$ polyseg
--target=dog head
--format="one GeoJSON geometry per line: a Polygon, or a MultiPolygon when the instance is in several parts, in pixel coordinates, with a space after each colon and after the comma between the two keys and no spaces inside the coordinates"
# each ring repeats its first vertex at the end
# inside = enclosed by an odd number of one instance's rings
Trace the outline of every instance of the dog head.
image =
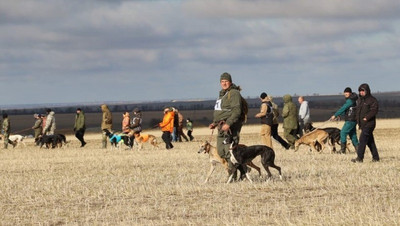
{"type": "Polygon", "coordinates": [[[103,133],[110,138],[114,135],[107,129],[103,129],[103,133]]]}
{"type": "Polygon", "coordinates": [[[202,142],[198,151],[198,153],[203,153],[201,152],[208,153],[209,153],[210,149],[210,143],[207,141],[203,141],[205,142],[202,142]]]}

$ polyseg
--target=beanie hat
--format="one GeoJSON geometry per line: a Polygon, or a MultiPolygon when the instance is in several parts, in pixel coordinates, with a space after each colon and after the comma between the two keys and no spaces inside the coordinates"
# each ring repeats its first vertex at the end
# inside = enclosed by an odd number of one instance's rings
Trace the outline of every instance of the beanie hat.
{"type": "Polygon", "coordinates": [[[268,95],[264,92],[262,93],[261,93],[260,97],[261,99],[265,99],[267,96],[268,95]]]}
{"type": "Polygon", "coordinates": [[[220,82],[222,80],[227,80],[232,83],[232,79],[230,74],[226,72],[222,74],[220,78],[220,82]]]}
{"type": "Polygon", "coordinates": [[[352,93],[352,89],[350,87],[346,87],[344,91],[344,93],[352,93]]]}

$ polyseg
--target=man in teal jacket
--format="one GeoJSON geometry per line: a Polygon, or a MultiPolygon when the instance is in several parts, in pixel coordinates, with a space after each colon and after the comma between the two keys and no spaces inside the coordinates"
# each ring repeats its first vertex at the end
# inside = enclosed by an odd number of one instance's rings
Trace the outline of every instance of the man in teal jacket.
{"type": "Polygon", "coordinates": [[[358,142],[356,130],[356,102],[358,98],[357,94],[352,92],[351,88],[347,87],[344,91],[344,96],[346,100],[345,104],[331,117],[331,120],[333,120],[340,116],[344,115],[345,122],[341,130],[340,137],[341,144],[341,148],[339,152],[344,154],[346,151],[347,136],[348,134],[350,138],[354,147],[356,151],[357,150],[359,142],[358,142]]]}

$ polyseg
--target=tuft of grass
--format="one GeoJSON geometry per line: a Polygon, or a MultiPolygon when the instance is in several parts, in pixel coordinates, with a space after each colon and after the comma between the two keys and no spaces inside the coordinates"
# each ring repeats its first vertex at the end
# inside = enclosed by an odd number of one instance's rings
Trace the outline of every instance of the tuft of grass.
{"type": "MultiPolygon", "coordinates": [[[[174,143],[175,149],[165,150],[162,142],[159,149],[154,151],[147,143],[143,151],[101,149],[101,134],[87,134],[86,138],[88,143],[85,148],[79,148],[79,143],[72,135],[66,138],[72,142],[64,149],[39,149],[33,145],[33,140],[27,140],[28,146],[5,150],[0,149],[0,223],[6,225],[24,224],[55,225],[73,224],[138,225],[253,225],[273,224],[286,225],[349,225],[353,224],[384,225],[399,225],[400,209],[399,149],[396,143],[400,138],[399,119],[392,120],[379,120],[375,135],[378,149],[382,159],[380,163],[371,163],[368,148],[364,164],[351,164],[350,159],[356,157],[354,152],[344,155],[330,154],[327,149],[321,153],[309,153],[308,148],[302,146],[298,152],[286,151],[277,143],[273,143],[276,154],[276,164],[282,167],[284,178],[280,180],[275,170],[271,169],[274,178],[267,181],[263,170],[264,177],[258,178],[257,173],[252,170],[253,184],[246,181],[225,184],[227,175],[221,166],[218,166],[207,184],[202,184],[209,169],[208,155],[197,153],[199,142],[174,143]]],[[[259,126],[248,126],[244,125],[240,142],[249,145],[260,143],[259,126]]],[[[216,140],[208,128],[196,128],[194,134],[197,140],[210,140],[214,145],[216,140]]],[[[341,129],[342,124],[315,123],[315,126],[336,126],[341,129]]],[[[148,132],[160,137],[160,131],[153,130],[148,132]]],[[[256,165],[261,166],[259,157],[254,160],[256,165]]]]}

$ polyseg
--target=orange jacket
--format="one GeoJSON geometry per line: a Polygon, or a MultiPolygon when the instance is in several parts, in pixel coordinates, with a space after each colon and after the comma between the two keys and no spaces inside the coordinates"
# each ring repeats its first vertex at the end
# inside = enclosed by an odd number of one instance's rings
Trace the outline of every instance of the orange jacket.
{"type": "Polygon", "coordinates": [[[160,124],[159,122],[159,127],[160,127],[162,131],[168,131],[172,133],[173,132],[174,120],[174,112],[172,111],[168,111],[170,112],[165,113],[163,119],[163,120],[160,124]]]}

